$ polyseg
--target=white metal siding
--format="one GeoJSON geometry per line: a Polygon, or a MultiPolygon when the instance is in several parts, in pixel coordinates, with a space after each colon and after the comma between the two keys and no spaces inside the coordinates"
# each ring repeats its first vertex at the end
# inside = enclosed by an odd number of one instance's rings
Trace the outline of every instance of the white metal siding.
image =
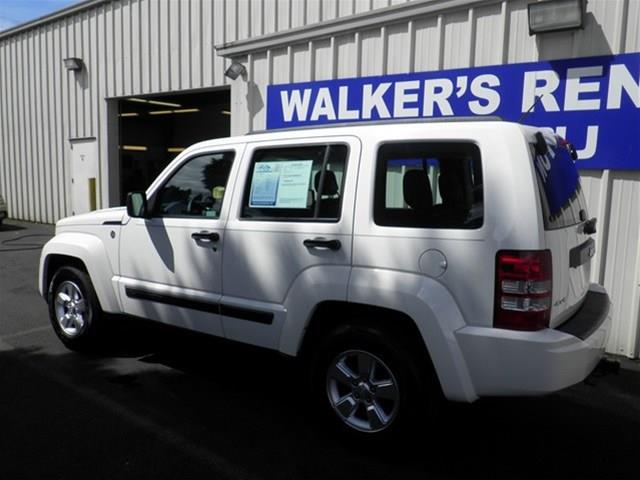
{"type": "MultiPolygon", "coordinates": [[[[302,26],[378,7],[390,6],[391,1],[346,0],[114,0],[105,2],[0,38],[0,191],[7,199],[10,217],[50,223],[70,214],[69,182],[70,138],[96,137],[98,143],[100,176],[98,206],[108,206],[106,98],[226,86],[230,83],[223,73],[229,62],[215,53],[214,45],[302,26]],[[66,72],[61,61],[68,57],[81,57],[86,67],[80,74],[66,72]]],[[[331,48],[319,43],[318,75],[324,75],[323,67],[331,48]]],[[[256,74],[256,79],[263,83],[271,77],[271,70],[264,68],[265,75],[256,74]]],[[[265,58],[258,56],[254,64],[261,69],[265,66],[265,58]]]]}

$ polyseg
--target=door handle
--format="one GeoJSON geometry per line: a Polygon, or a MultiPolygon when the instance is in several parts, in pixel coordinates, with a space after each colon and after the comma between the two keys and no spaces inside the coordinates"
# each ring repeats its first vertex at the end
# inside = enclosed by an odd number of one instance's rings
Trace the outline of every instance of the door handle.
{"type": "Polygon", "coordinates": [[[324,248],[335,251],[339,250],[341,247],[341,243],[338,239],[329,240],[322,238],[316,238],[314,239],[305,239],[303,242],[304,246],[308,248],[324,248]]]}
{"type": "Polygon", "coordinates": [[[220,237],[218,233],[214,232],[200,231],[202,232],[196,232],[191,234],[192,239],[197,240],[195,241],[215,242],[219,241],[220,237]]]}

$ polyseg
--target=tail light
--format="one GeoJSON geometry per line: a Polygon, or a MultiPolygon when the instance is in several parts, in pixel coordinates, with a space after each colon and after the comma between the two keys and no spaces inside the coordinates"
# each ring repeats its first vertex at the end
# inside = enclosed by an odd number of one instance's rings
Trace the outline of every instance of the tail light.
{"type": "Polygon", "coordinates": [[[496,257],[496,279],[494,313],[494,326],[500,328],[531,331],[549,328],[552,292],[552,268],[551,253],[548,249],[538,251],[499,251],[496,257]]]}

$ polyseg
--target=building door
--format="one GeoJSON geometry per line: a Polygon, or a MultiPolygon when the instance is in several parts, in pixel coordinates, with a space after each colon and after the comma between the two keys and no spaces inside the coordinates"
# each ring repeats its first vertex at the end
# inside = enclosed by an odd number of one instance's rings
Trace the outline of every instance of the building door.
{"type": "Polygon", "coordinates": [[[77,215],[97,209],[97,165],[98,161],[97,154],[97,147],[95,138],[85,139],[71,140],[71,205],[72,215],[77,215]]]}

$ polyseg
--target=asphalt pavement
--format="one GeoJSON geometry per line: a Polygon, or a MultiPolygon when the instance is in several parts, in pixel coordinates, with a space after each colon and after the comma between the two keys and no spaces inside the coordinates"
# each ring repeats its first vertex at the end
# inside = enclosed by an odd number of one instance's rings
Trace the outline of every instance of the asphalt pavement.
{"type": "Polygon", "coordinates": [[[243,479],[452,479],[591,478],[612,479],[637,477],[640,448],[640,368],[636,362],[626,362],[619,374],[592,378],[563,392],[536,398],[485,399],[470,405],[448,404],[439,427],[424,427],[422,436],[404,439],[392,445],[362,445],[337,435],[315,420],[297,364],[277,354],[127,319],[116,319],[108,351],[91,357],[67,351],[50,328],[45,302],[37,293],[37,273],[40,248],[53,232],[52,226],[10,222],[0,228],[0,479],[185,479],[198,478],[243,479]]]}

